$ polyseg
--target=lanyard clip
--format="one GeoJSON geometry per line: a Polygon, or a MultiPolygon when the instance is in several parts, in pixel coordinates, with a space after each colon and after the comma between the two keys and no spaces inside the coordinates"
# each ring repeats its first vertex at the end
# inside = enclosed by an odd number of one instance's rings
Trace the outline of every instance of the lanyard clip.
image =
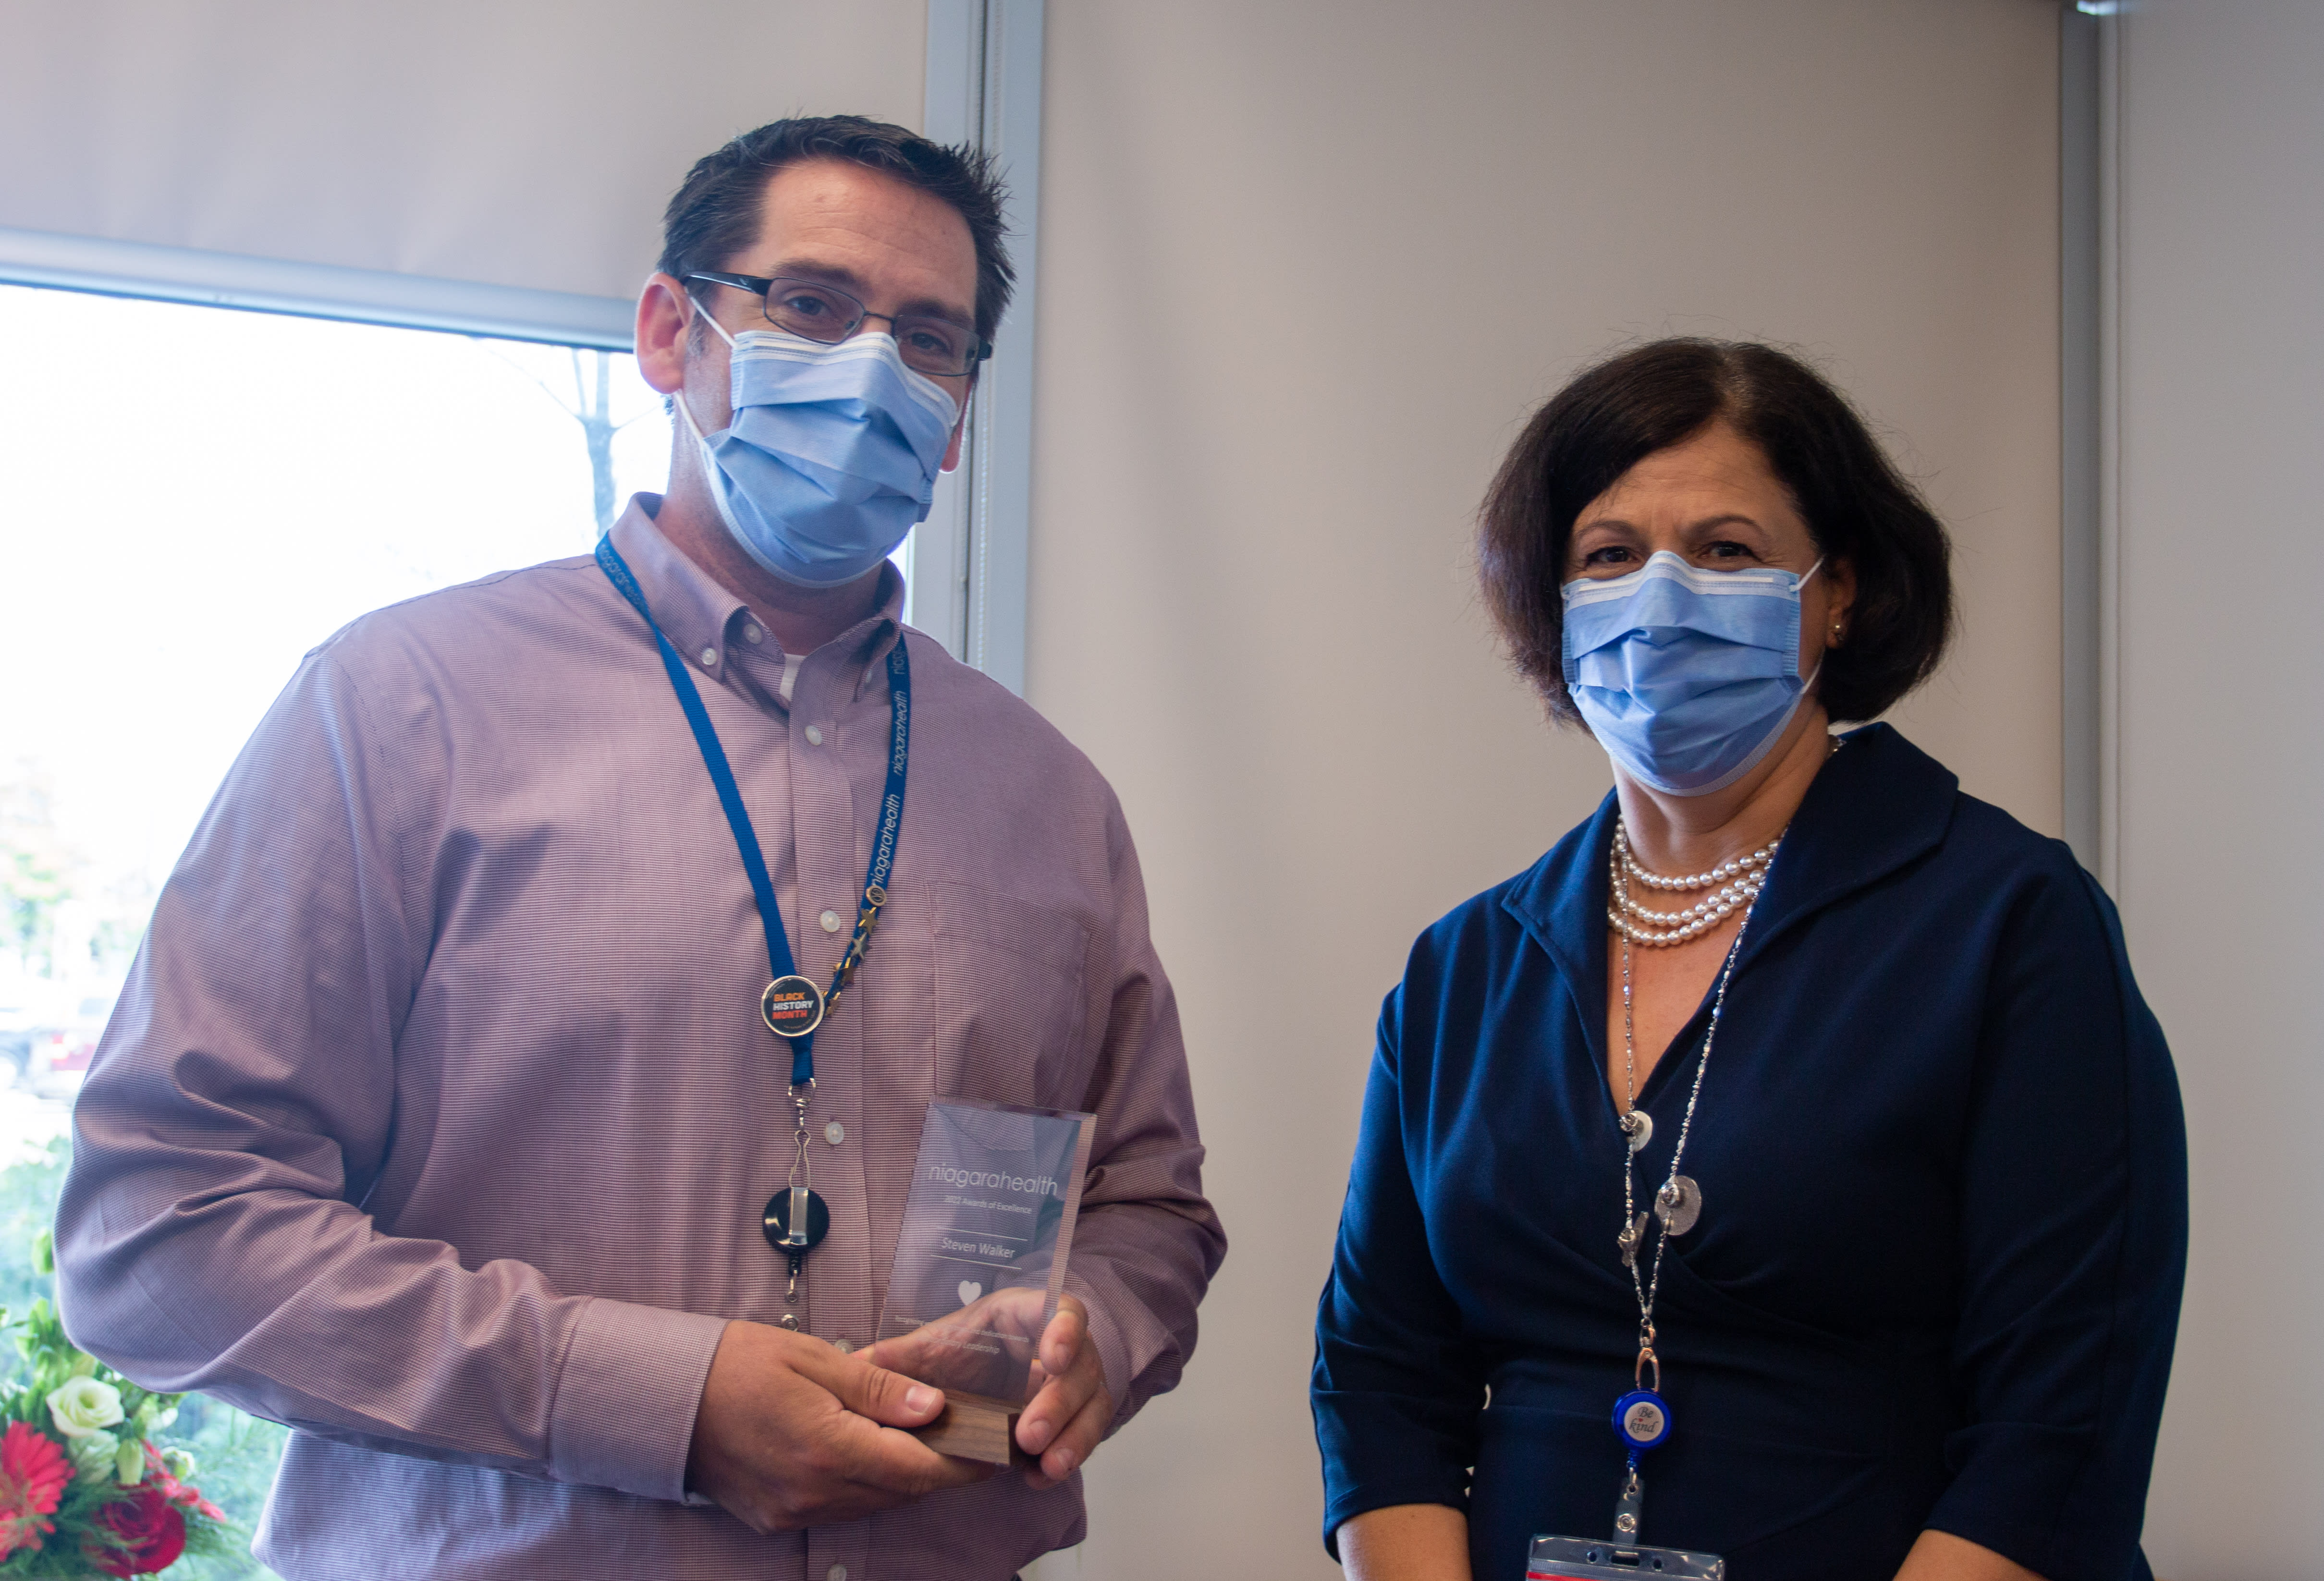
{"type": "Polygon", "coordinates": [[[803,1205],[811,1174],[811,1152],[807,1125],[807,1114],[815,1083],[810,1077],[805,1083],[792,1083],[788,1090],[796,1112],[794,1158],[789,1181],[795,1198],[795,1212],[802,1214],[790,1222],[793,1237],[801,1233],[806,1221],[803,1215],[803,1205]]]}
{"type": "Polygon", "coordinates": [[[1637,1457],[1633,1452],[1618,1498],[1614,1524],[1616,1544],[1625,1546],[1636,1543],[1642,1525],[1643,1482],[1637,1466],[1637,1457]]]}

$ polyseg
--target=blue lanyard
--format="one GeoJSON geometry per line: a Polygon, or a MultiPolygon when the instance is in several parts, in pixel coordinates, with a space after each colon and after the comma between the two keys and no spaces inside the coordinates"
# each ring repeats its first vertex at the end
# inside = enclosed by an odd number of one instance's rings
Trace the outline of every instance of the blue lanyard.
{"type": "Polygon", "coordinates": [[[886,660],[890,687],[891,743],[879,823],[852,938],[825,990],[798,974],[781,920],[775,890],[733,771],[688,668],[656,623],[632,573],[607,535],[599,538],[595,556],[609,580],[646,621],[706,766],[750,881],[763,927],[771,979],[761,999],[761,1019],[770,1031],[791,1043],[793,1094],[813,1086],[812,1034],[838,1003],[865,953],[885,900],[899,830],[906,786],[910,723],[910,677],[906,643],[900,632],[886,660]]]}

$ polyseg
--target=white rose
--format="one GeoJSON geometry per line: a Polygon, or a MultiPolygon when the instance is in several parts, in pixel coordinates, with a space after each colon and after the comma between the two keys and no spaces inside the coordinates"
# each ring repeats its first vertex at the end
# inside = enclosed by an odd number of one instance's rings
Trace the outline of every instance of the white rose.
{"type": "Polygon", "coordinates": [[[143,1442],[134,1439],[120,1442],[115,1455],[115,1473],[117,1480],[124,1486],[134,1486],[142,1482],[146,1468],[143,1442]]]}
{"type": "Polygon", "coordinates": [[[189,1480],[196,1475],[197,1460],[189,1451],[173,1447],[161,1451],[163,1465],[172,1476],[182,1482],[189,1480]]]}
{"type": "Polygon", "coordinates": [[[118,1391],[111,1385],[90,1377],[70,1378],[45,1398],[58,1431],[71,1439],[79,1439],[123,1421],[124,1413],[118,1391]]]}
{"type": "Polygon", "coordinates": [[[119,1442],[113,1433],[99,1430],[69,1441],[69,1452],[78,1475],[92,1482],[113,1481],[119,1442]]]}

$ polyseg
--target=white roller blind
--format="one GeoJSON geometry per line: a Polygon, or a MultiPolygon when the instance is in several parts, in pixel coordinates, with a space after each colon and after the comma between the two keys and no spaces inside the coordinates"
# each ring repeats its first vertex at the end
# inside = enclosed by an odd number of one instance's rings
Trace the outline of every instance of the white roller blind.
{"type": "Polygon", "coordinates": [[[625,343],[627,306],[658,252],[660,210],[691,161],[734,133],[787,114],[856,112],[918,127],[922,114],[926,0],[0,0],[0,274],[99,286],[106,271],[180,285],[164,293],[233,300],[293,307],[301,290],[378,299],[377,317],[464,323],[531,310],[543,321],[613,326],[625,343]]]}

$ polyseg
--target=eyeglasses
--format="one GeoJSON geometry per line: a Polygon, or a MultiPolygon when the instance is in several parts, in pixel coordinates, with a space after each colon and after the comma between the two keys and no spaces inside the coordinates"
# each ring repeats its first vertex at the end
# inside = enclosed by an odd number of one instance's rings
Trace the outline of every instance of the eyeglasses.
{"type": "Polygon", "coordinates": [[[969,374],[991,354],[991,345],[967,327],[947,318],[913,314],[894,317],[870,313],[856,297],[825,282],[789,277],[761,277],[697,271],[687,277],[746,290],[759,297],[766,321],[782,332],[820,343],[834,344],[848,339],[870,317],[889,321],[904,363],[915,371],[930,377],[956,377],[969,374]]]}

